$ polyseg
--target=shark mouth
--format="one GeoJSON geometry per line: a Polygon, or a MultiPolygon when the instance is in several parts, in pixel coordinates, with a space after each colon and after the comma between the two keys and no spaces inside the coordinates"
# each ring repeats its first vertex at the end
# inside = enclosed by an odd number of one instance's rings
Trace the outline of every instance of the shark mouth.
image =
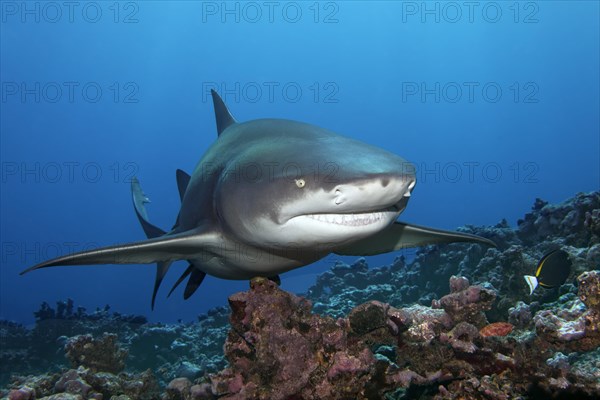
{"type": "Polygon", "coordinates": [[[391,214],[397,214],[399,211],[398,207],[393,206],[383,210],[371,212],[359,213],[333,214],[327,214],[323,213],[319,214],[306,214],[302,216],[324,223],[345,226],[357,226],[355,227],[365,226],[381,222],[382,220],[389,221],[391,214]]]}

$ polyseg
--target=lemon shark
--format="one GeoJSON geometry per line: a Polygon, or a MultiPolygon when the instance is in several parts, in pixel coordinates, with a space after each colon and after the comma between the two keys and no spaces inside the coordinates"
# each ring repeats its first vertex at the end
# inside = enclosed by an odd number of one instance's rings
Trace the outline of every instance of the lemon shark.
{"type": "Polygon", "coordinates": [[[145,207],[148,200],[136,178],[132,182],[132,194],[135,212],[147,236],[146,240],[109,246],[65,255],[34,265],[21,273],[56,266],[107,264],[158,264],[152,300],[153,307],[159,286],[172,263],[178,260],[188,260],[188,267],[173,288],[188,279],[184,295],[186,299],[193,294],[207,274],[224,279],[243,280],[259,277],[277,278],[281,273],[310,264],[332,253],[340,255],[372,255],[390,252],[405,248],[452,242],[469,242],[495,246],[491,240],[471,234],[441,230],[397,221],[398,216],[406,207],[416,183],[415,168],[404,159],[387,151],[310,124],[285,119],[259,119],[238,123],[217,93],[212,91],[218,138],[204,154],[190,176],[180,170],[176,171],[181,205],[174,227],[168,233],[150,223],[145,207]]]}

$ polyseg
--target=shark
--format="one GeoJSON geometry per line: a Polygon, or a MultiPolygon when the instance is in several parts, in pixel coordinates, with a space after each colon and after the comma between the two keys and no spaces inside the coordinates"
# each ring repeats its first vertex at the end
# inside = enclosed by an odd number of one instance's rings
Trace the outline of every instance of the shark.
{"type": "Polygon", "coordinates": [[[189,264],[168,295],[187,279],[183,298],[190,298],[208,274],[221,279],[242,280],[263,277],[277,280],[282,273],[311,264],[331,254],[357,256],[366,256],[392,252],[406,248],[457,242],[475,243],[487,246],[496,246],[492,240],[472,234],[432,228],[399,221],[398,217],[406,208],[416,184],[416,171],[413,165],[401,157],[388,151],[311,124],[285,119],[259,119],[238,123],[217,92],[213,90],[212,95],[218,138],[201,157],[191,176],[179,169],[176,175],[181,204],[175,223],[169,231],[163,230],[150,223],[145,206],[149,201],[136,178],[132,180],[131,187],[134,210],[148,239],[63,255],[34,265],[20,273],[58,266],[120,264],[156,264],[156,275],[151,304],[153,309],[157,292],[172,263],[184,259],[189,264]]]}

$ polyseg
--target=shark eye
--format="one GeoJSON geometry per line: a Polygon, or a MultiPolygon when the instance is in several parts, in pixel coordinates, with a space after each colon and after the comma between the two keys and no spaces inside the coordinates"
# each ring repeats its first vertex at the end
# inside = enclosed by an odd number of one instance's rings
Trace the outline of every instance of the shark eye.
{"type": "Polygon", "coordinates": [[[303,179],[296,179],[295,182],[298,188],[303,188],[306,184],[305,180],[303,179]]]}

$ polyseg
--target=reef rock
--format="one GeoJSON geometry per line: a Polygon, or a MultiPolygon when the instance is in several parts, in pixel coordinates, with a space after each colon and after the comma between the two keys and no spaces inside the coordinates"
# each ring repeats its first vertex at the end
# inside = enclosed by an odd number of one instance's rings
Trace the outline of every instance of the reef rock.
{"type": "Polygon", "coordinates": [[[541,310],[534,317],[536,331],[543,339],[553,343],[562,349],[567,349],[571,351],[587,351],[595,349],[600,346],[600,271],[591,271],[581,274],[577,279],[579,284],[578,289],[578,297],[565,303],[560,303],[556,308],[541,310]]]}
{"type": "Polygon", "coordinates": [[[52,399],[59,400],[66,399],[89,400],[101,400],[119,397],[140,400],[153,400],[158,398],[158,386],[155,378],[149,370],[138,374],[124,373],[117,375],[106,372],[95,372],[88,368],[80,367],[76,369],[66,370],[61,374],[21,377],[15,377],[12,386],[15,388],[10,391],[7,398],[11,400],[27,399],[27,397],[18,397],[26,393],[33,393],[31,399],[52,399]]]}
{"type": "Polygon", "coordinates": [[[451,317],[454,321],[464,321],[469,322],[481,327],[487,324],[487,320],[483,312],[492,308],[492,305],[496,298],[496,294],[493,290],[485,288],[479,285],[470,286],[467,278],[463,277],[451,276],[450,282],[451,293],[443,297],[438,301],[434,301],[432,305],[435,308],[443,308],[451,317]]]}
{"type": "Polygon", "coordinates": [[[121,349],[117,342],[117,335],[105,333],[100,339],[94,339],[92,335],[81,335],[70,338],[65,346],[66,355],[74,367],[81,366],[97,371],[117,373],[123,370],[125,366],[125,360],[128,354],[126,350],[121,349]]]}
{"type": "Polygon", "coordinates": [[[231,329],[225,345],[225,352],[231,366],[211,378],[214,394],[223,399],[251,399],[326,398],[331,399],[364,398],[365,394],[378,372],[373,354],[358,340],[351,340],[348,335],[349,322],[311,314],[311,304],[307,300],[280,290],[276,284],[266,279],[254,279],[249,292],[239,293],[230,297],[231,315],[231,329]]]}

